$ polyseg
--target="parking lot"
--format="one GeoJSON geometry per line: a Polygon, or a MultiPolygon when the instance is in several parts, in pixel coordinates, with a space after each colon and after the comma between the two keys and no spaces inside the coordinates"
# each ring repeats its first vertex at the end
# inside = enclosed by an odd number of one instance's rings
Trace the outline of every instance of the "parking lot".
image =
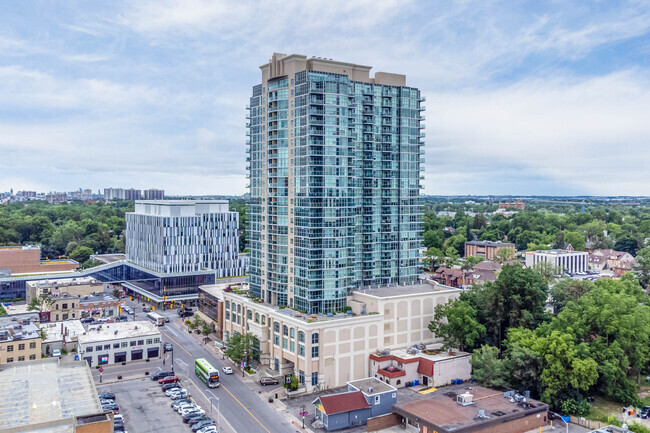
{"type": "Polygon", "coordinates": [[[181,416],[170,407],[171,401],[162,391],[158,382],[147,378],[137,379],[114,383],[104,386],[98,386],[98,391],[109,391],[116,395],[116,403],[119,407],[119,412],[124,416],[126,430],[130,433],[157,433],[165,431],[174,432],[192,431],[183,422],[181,416]]]}

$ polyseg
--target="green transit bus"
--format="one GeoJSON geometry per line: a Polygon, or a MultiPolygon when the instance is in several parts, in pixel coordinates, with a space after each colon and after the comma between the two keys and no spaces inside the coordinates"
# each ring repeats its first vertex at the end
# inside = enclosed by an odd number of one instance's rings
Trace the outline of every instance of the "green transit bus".
{"type": "Polygon", "coordinates": [[[219,379],[219,374],[218,370],[214,367],[204,358],[200,358],[195,360],[195,373],[207,386],[211,388],[215,388],[220,386],[219,379]]]}

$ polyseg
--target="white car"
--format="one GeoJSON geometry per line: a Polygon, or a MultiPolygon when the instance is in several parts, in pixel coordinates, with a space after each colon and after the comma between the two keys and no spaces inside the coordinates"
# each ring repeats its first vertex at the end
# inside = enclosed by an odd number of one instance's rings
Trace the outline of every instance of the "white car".
{"type": "Polygon", "coordinates": [[[174,393],[169,396],[172,400],[176,400],[186,398],[190,395],[189,394],[186,390],[182,390],[181,392],[174,393]]]}
{"type": "Polygon", "coordinates": [[[191,408],[195,408],[199,407],[195,404],[191,403],[186,403],[188,404],[183,404],[178,407],[177,410],[178,413],[182,413],[183,410],[186,410],[191,408]]]}
{"type": "Polygon", "coordinates": [[[54,349],[52,352],[52,357],[59,357],[60,359],[61,355],[61,351],[58,349],[54,349]]]}
{"type": "Polygon", "coordinates": [[[232,368],[228,366],[224,366],[222,369],[222,370],[224,373],[225,374],[233,374],[233,372],[232,368]]]}
{"type": "Polygon", "coordinates": [[[167,396],[171,396],[173,394],[181,391],[182,390],[178,387],[176,388],[171,388],[165,391],[165,393],[167,396]]]}
{"type": "Polygon", "coordinates": [[[119,420],[123,422],[121,423],[124,423],[124,419],[123,415],[119,414],[115,414],[117,415],[114,415],[114,420],[117,421],[119,420]]]}
{"type": "Polygon", "coordinates": [[[217,431],[217,429],[215,425],[211,425],[197,431],[197,433],[213,433],[217,431]]]}
{"type": "Polygon", "coordinates": [[[205,415],[205,411],[200,408],[198,406],[194,408],[189,408],[183,411],[181,411],[181,415],[185,415],[190,412],[203,415],[204,413],[205,415]]]}

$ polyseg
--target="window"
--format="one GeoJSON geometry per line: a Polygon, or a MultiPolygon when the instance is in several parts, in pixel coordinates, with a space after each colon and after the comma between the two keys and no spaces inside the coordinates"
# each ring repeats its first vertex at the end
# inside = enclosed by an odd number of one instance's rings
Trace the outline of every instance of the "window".
{"type": "MultiPolygon", "coordinates": [[[[401,384],[401,380],[398,379],[396,383],[396,385],[400,385],[401,384]]],[[[393,393],[393,398],[395,398],[395,393],[393,393]]],[[[375,376],[376,378],[376,375],[375,376]]]]}
{"type": "Polygon", "coordinates": [[[317,358],[319,355],[319,350],[318,346],[313,346],[312,349],[312,358],[317,358]]]}
{"type": "Polygon", "coordinates": [[[241,304],[238,304],[237,307],[237,312],[240,313],[241,313],[241,304]]]}
{"type": "Polygon", "coordinates": [[[66,303],[62,304],[62,309],[68,309],[68,305],[69,304],[66,303]]]}
{"type": "Polygon", "coordinates": [[[75,304],[73,302],[71,305],[72,310],[73,309],[75,308],[75,304]]]}
{"type": "Polygon", "coordinates": [[[274,337],[274,344],[275,346],[279,346],[279,335],[275,334],[274,337]]]}
{"type": "Polygon", "coordinates": [[[249,310],[247,312],[247,318],[248,320],[252,320],[252,312],[253,311],[249,310]]]}
{"type": "Polygon", "coordinates": [[[102,346],[101,345],[97,345],[96,347],[95,345],[95,349],[96,351],[100,351],[102,350],[102,346]]]}
{"type": "Polygon", "coordinates": [[[290,335],[292,339],[295,338],[295,330],[296,329],[292,328],[290,330],[290,335]]]}
{"type": "Polygon", "coordinates": [[[86,348],[86,352],[93,352],[93,347],[91,346],[89,346],[86,348]]]}
{"type": "Polygon", "coordinates": [[[279,322],[275,322],[274,325],[274,332],[279,333],[280,329],[280,327],[279,322]]]}
{"type": "Polygon", "coordinates": [[[285,324],[283,327],[283,334],[284,336],[288,336],[288,328],[285,324]]]}
{"type": "Polygon", "coordinates": [[[109,350],[111,349],[111,345],[110,344],[106,344],[105,346],[104,344],[104,350],[109,350]]]}
{"type": "Polygon", "coordinates": [[[311,376],[311,382],[312,386],[314,386],[318,384],[318,372],[313,372],[311,376]]]}
{"type": "Polygon", "coordinates": [[[113,343],[113,347],[114,349],[118,349],[120,346],[120,344],[118,343],[113,343]]]}
{"type": "Polygon", "coordinates": [[[299,331],[298,334],[298,338],[299,342],[304,343],[305,341],[305,333],[303,331],[299,331]]]}
{"type": "Polygon", "coordinates": [[[22,343],[18,345],[18,350],[21,351],[25,350],[25,345],[26,344],[22,343]]]}
{"type": "Polygon", "coordinates": [[[138,340],[138,344],[137,342],[138,345],[142,345],[144,344],[144,340],[138,340]]]}
{"type": "Polygon", "coordinates": [[[259,313],[255,313],[255,320],[254,318],[255,323],[260,323],[260,317],[259,313]]]}
{"type": "Polygon", "coordinates": [[[64,313],[63,315],[62,313],[62,320],[67,320],[68,318],[68,313],[64,313]]]}
{"type": "Polygon", "coordinates": [[[24,361],[25,359],[25,357],[23,356],[19,356],[18,359],[18,361],[24,361]]]}
{"type": "Polygon", "coordinates": [[[262,316],[262,325],[265,325],[266,320],[265,316],[262,316]]]}
{"type": "Polygon", "coordinates": [[[312,336],[312,344],[318,344],[319,342],[319,334],[317,333],[313,333],[312,336]]]}
{"type": "Polygon", "coordinates": [[[10,363],[14,361],[14,358],[12,357],[8,358],[7,359],[7,363],[10,363]]]}
{"type": "Polygon", "coordinates": [[[226,311],[225,314],[225,319],[228,321],[230,321],[230,311],[226,311]]]}
{"type": "Polygon", "coordinates": [[[305,372],[303,370],[299,370],[299,382],[300,384],[304,384],[305,382],[305,372]]]}
{"type": "Polygon", "coordinates": [[[154,338],[154,342],[153,340],[154,343],[158,343],[160,342],[160,338],[154,338]]]}
{"type": "Polygon", "coordinates": [[[302,357],[306,356],[305,355],[305,346],[303,345],[299,345],[298,348],[298,355],[302,357]]]}
{"type": "Polygon", "coordinates": [[[380,396],[378,395],[377,394],[374,398],[374,404],[376,405],[380,403],[380,396]]]}
{"type": "Polygon", "coordinates": [[[153,343],[153,339],[147,339],[146,342],[147,345],[149,345],[153,343]]]}
{"type": "Polygon", "coordinates": [[[29,360],[34,360],[36,359],[36,355],[33,354],[29,356],[29,360]]]}
{"type": "Polygon", "coordinates": [[[36,343],[34,342],[30,342],[29,346],[31,350],[32,349],[35,349],[36,347],[36,343]]]}
{"type": "Polygon", "coordinates": [[[134,340],[132,341],[130,341],[129,344],[131,347],[136,346],[137,342],[134,340]]]}
{"type": "Polygon", "coordinates": [[[121,347],[124,348],[128,346],[128,343],[126,342],[121,342],[121,347]]]}
{"type": "Polygon", "coordinates": [[[283,337],[283,340],[282,345],[283,349],[288,349],[288,339],[285,337],[283,337]]]}
{"type": "Polygon", "coordinates": [[[59,304],[55,304],[55,309],[58,310],[59,308],[59,304]]]}
{"type": "Polygon", "coordinates": [[[7,348],[7,352],[13,352],[14,348],[14,346],[12,345],[8,345],[7,348]]]}
{"type": "MultiPolygon", "coordinates": [[[[392,398],[396,398],[396,393],[394,393],[396,392],[392,393],[392,398]]],[[[399,384],[402,382],[398,380],[398,384],[399,384]]]]}
{"type": "Polygon", "coordinates": [[[226,300],[225,307],[227,309],[231,308],[230,307],[230,301],[228,300],[226,300]]]}
{"type": "Polygon", "coordinates": [[[295,353],[295,343],[294,341],[290,341],[290,351],[293,353],[295,353]]]}

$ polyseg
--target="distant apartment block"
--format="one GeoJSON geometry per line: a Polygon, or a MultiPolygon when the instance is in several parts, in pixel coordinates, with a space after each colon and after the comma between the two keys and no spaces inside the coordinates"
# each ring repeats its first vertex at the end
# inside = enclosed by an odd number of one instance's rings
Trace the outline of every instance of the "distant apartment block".
{"type": "Polygon", "coordinates": [[[129,188],[131,189],[125,189],[124,192],[124,199],[127,200],[131,200],[133,201],[142,199],[142,195],[141,190],[137,189],[129,188]]]}
{"type": "Polygon", "coordinates": [[[550,264],[559,271],[571,273],[584,272],[588,271],[589,254],[586,252],[567,250],[559,250],[546,250],[530,252],[526,252],[526,267],[532,267],[539,263],[548,263],[550,264]]]}
{"type": "Polygon", "coordinates": [[[508,243],[488,241],[470,241],[465,243],[465,257],[471,256],[483,258],[487,260],[494,260],[496,254],[499,249],[504,248],[511,252],[512,257],[514,257],[516,252],[515,243],[508,243]]]}
{"type": "Polygon", "coordinates": [[[21,196],[24,198],[36,198],[37,194],[36,191],[20,191],[16,194],[21,196]]]}
{"type": "Polygon", "coordinates": [[[45,195],[45,199],[48,203],[52,204],[56,204],[65,202],[69,199],[67,193],[63,192],[52,192],[45,195]]]}
{"type": "Polygon", "coordinates": [[[165,195],[164,190],[156,189],[143,190],[144,200],[160,200],[164,199],[165,195]]]}
{"type": "Polygon", "coordinates": [[[123,200],[124,198],[124,189],[120,188],[105,188],[104,191],[104,200],[108,201],[115,200],[123,200]]]}
{"type": "Polygon", "coordinates": [[[525,202],[518,200],[517,200],[513,202],[505,202],[499,203],[499,208],[502,209],[510,209],[525,210],[525,202]]]}
{"type": "Polygon", "coordinates": [[[79,263],[73,260],[65,259],[41,260],[41,251],[40,246],[35,246],[30,245],[26,246],[0,246],[0,270],[5,270],[4,273],[13,274],[42,273],[72,271],[79,267],[79,263]]]}
{"type": "Polygon", "coordinates": [[[151,200],[135,202],[135,212],[126,213],[126,258],[136,264],[157,272],[168,273],[199,271],[209,269],[215,271],[218,278],[245,275],[244,262],[239,256],[239,213],[230,211],[227,200],[201,200],[197,201],[181,200],[151,200]]]}

